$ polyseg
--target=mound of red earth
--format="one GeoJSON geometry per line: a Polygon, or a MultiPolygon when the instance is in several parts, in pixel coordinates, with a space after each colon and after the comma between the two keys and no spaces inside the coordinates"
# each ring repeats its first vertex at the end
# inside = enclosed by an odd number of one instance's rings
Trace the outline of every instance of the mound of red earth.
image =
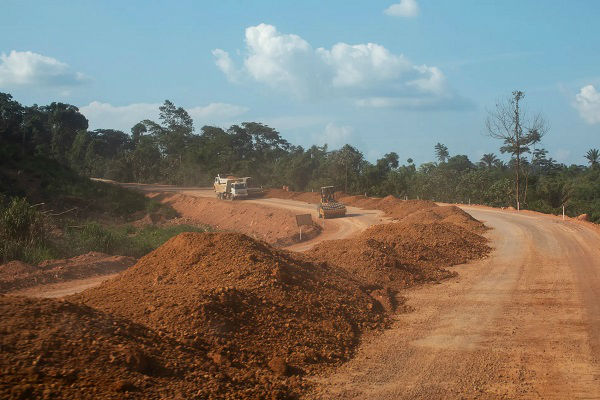
{"type": "Polygon", "coordinates": [[[218,371],[218,367],[211,358],[206,357],[207,346],[191,348],[159,334],[142,325],[109,315],[84,305],[58,300],[0,296],[0,399],[115,399],[119,398],[138,399],[193,399],[224,398],[218,394],[226,387],[236,385],[228,376],[218,371]]]}
{"type": "MultiPolygon", "coordinates": [[[[147,195],[171,206],[179,213],[180,217],[170,220],[167,224],[176,224],[209,225],[221,231],[233,231],[242,233],[275,246],[281,247],[291,245],[299,241],[299,235],[294,212],[241,201],[232,202],[208,198],[197,197],[180,194],[151,193],[147,195]]],[[[313,224],[313,226],[304,227],[302,234],[304,241],[317,236],[321,230],[320,226],[313,224]]],[[[148,217],[138,223],[148,223],[148,217]]]]}
{"type": "MultiPolygon", "coordinates": [[[[449,222],[471,231],[482,232],[486,229],[484,225],[456,206],[439,206],[434,202],[426,200],[402,200],[391,195],[381,198],[358,195],[354,196],[347,195],[342,192],[336,192],[336,199],[345,205],[365,209],[375,209],[383,211],[390,217],[399,220],[404,220],[408,218],[407,222],[423,223],[440,222],[449,222]]],[[[314,192],[291,192],[278,189],[270,189],[267,193],[268,197],[282,198],[308,202],[313,203],[317,203],[321,200],[319,194],[314,192]]]]}
{"type": "Polygon", "coordinates": [[[80,279],[119,272],[131,266],[135,263],[135,259],[131,257],[119,256],[111,256],[103,253],[95,252],[91,252],[86,254],[67,259],[51,260],[44,261],[37,266],[32,266],[20,261],[13,261],[0,266],[0,293],[5,293],[11,291],[43,284],[53,283],[76,279],[80,279]]]}
{"type": "Polygon", "coordinates": [[[325,263],[316,264],[305,261],[290,253],[277,250],[264,243],[236,233],[184,233],[173,238],[114,279],[106,282],[100,286],[71,297],[70,301],[81,302],[107,313],[132,320],[165,334],[191,347],[207,343],[210,349],[209,356],[233,382],[241,382],[252,396],[246,396],[244,391],[232,392],[232,398],[270,398],[276,387],[287,387],[290,392],[299,392],[304,384],[300,376],[346,360],[350,357],[362,331],[381,327],[387,323],[381,302],[372,297],[345,271],[325,263]]]}
{"type": "Polygon", "coordinates": [[[343,268],[369,285],[381,288],[401,289],[417,283],[436,281],[456,275],[444,267],[462,263],[485,256],[490,250],[486,243],[486,239],[479,235],[452,223],[444,222],[415,223],[401,221],[403,222],[372,226],[355,238],[322,242],[306,253],[309,258],[315,262],[325,262],[343,268]]]}

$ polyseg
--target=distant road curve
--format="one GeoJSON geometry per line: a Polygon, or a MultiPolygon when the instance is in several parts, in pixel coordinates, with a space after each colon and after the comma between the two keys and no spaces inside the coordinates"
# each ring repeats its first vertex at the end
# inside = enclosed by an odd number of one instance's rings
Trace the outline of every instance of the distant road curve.
{"type": "MultiPolygon", "coordinates": [[[[347,216],[342,218],[328,219],[324,221],[318,219],[317,210],[315,204],[292,200],[273,198],[257,198],[259,199],[241,200],[244,202],[259,204],[270,207],[281,208],[292,211],[299,214],[304,214],[308,213],[312,214],[314,219],[325,225],[321,234],[310,240],[299,243],[286,247],[287,250],[296,251],[305,251],[324,240],[341,239],[348,237],[360,232],[373,225],[389,222],[389,218],[385,217],[383,212],[379,210],[366,210],[354,207],[347,207],[347,216]]],[[[178,193],[190,196],[216,198],[213,188],[205,188],[150,184],[126,183],[118,183],[121,186],[146,192],[165,192],[178,193]]],[[[116,183],[111,181],[106,182],[116,183]]]]}

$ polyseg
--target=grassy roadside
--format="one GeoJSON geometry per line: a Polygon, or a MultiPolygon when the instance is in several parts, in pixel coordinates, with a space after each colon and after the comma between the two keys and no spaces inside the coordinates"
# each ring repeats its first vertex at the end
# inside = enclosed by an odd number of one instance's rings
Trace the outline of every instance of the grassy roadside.
{"type": "Polygon", "coordinates": [[[161,226],[149,225],[139,227],[131,224],[107,224],[89,220],[81,221],[70,219],[59,219],[40,211],[23,198],[9,198],[0,195],[0,263],[15,260],[19,260],[35,264],[47,259],[66,258],[93,251],[101,252],[113,255],[124,255],[138,258],[160,246],[171,237],[183,232],[203,232],[210,229],[207,227],[198,227],[186,225],[161,226]]]}
{"type": "Polygon", "coordinates": [[[97,251],[109,254],[116,254],[138,258],[150,252],[160,246],[172,237],[184,232],[205,232],[211,229],[207,227],[198,227],[187,225],[157,226],[150,225],[138,228],[132,225],[110,226],[103,226],[94,222],[90,222],[78,227],[67,228],[63,237],[58,242],[63,253],[75,255],[91,251],[97,251]]]}

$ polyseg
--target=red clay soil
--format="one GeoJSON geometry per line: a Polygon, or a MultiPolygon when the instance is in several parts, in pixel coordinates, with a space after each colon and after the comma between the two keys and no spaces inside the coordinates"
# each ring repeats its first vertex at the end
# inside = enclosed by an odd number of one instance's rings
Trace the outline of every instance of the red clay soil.
{"type": "Polygon", "coordinates": [[[462,263],[485,256],[490,250],[484,237],[451,223],[409,223],[402,222],[372,226],[355,238],[322,242],[307,252],[307,257],[314,262],[326,262],[344,269],[370,286],[398,290],[423,282],[434,282],[454,276],[455,272],[447,271],[446,267],[462,263]]]}
{"type": "Polygon", "coordinates": [[[208,343],[212,359],[218,364],[221,371],[252,393],[228,389],[229,398],[271,398],[276,388],[286,387],[287,393],[300,393],[304,384],[300,375],[319,371],[328,366],[337,365],[351,356],[362,332],[384,326],[387,322],[382,304],[363,290],[360,285],[343,270],[324,264],[313,264],[300,259],[295,254],[277,250],[267,244],[236,233],[185,233],[173,238],[114,279],[106,282],[100,286],[70,297],[70,301],[81,302],[105,312],[145,325],[190,346],[208,343]]]}
{"type": "Polygon", "coordinates": [[[19,261],[12,261],[6,264],[0,265],[0,293],[5,293],[11,291],[39,285],[86,278],[94,276],[110,274],[122,271],[134,264],[136,260],[132,257],[118,256],[111,256],[103,253],[95,252],[91,252],[86,254],[67,259],[51,260],[44,261],[37,266],[33,266],[19,261]]]}
{"type": "MultiPolygon", "coordinates": [[[[181,223],[210,225],[219,230],[239,232],[278,247],[290,245],[299,241],[299,235],[294,212],[260,205],[241,202],[232,202],[214,199],[197,197],[180,194],[162,194],[150,194],[149,196],[170,205],[180,214],[181,218],[170,221],[169,224],[177,224],[181,223]]],[[[318,235],[321,228],[316,224],[303,230],[303,240],[309,239],[318,235]]]]}
{"type": "Polygon", "coordinates": [[[209,399],[226,398],[218,394],[228,387],[240,387],[226,375],[220,372],[214,361],[207,356],[207,345],[198,343],[191,347],[159,334],[144,326],[111,316],[81,304],[58,300],[0,296],[0,399],[209,399]]]}
{"type": "MultiPolygon", "coordinates": [[[[403,220],[410,217],[408,221],[419,223],[442,222],[450,222],[472,231],[481,232],[485,231],[485,226],[467,213],[455,206],[439,206],[435,203],[427,200],[402,200],[390,195],[383,198],[347,195],[342,192],[336,192],[336,199],[346,205],[366,209],[377,209],[385,212],[387,216],[391,217],[398,220],[403,220]]],[[[317,203],[321,200],[319,194],[314,192],[291,192],[278,189],[270,189],[265,196],[270,197],[296,200],[312,203],[317,203]]]]}

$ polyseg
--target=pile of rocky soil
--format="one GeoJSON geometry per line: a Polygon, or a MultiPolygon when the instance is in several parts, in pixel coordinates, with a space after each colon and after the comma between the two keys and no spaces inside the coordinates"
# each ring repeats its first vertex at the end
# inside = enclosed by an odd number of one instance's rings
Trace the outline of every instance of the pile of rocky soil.
{"type": "MultiPolygon", "coordinates": [[[[239,232],[278,247],[291,245],[299,241],[299,234],[294,212],[283,209],[273,208],[261,205],[238,201],[233,202],[179,194],[151,193],[147,195],[169,205],[179,213],[180,217],[166,222],[171,224],[209,225],[219,230],[239,232]]],[[[313,224],[313,226],[303,227],[302,238],[307,240],[316,236],[322,231],[318,224],[313,224]]],[[[138,223],[152,223],[146,219],[138,223]]]]}
{"type": "MultiPolygon", "coordinates": [[[[352,354],[363,331],[383,327],[387,322],[384,309],[386,297],[379,294],[373,297],[361,288],[361,284],[343,270],[325,263],[311,263],[290,253],[277,250],[264,243],[236,233],[184,233],[173,238],[114,279],[72,297],[69,301],[80,302],[115,316],[126,318],[155,330],[191,347],[209,345],[209,356],[233,382],[243,382],[245,388],[259,398],[269,398],[274,391],[300,392],[303,384],[301,376],[347,360],[352,354]]],[[[236,392],[240,399],[243,392],[236,392]]]]}
{"type": "Polygon", "coordinates": [[[220,394],[230,387],[241,387],[220,370],[212,359],[206,356],[209,347],[199,343],[193,348],[161,335],[142,325],[109,315],[84,305],[58,300],[0,296],[0,399],[114,399],[118,398],[137,399],[210,399],[225,398],[220,394]]]}
{"type": "Polygon", "coordinates": [[[419,283],[437,281],[456,275],[444,268],[452,265],[459,264],[485,256],[490,250],[485,238],[460,226],[447,222],[414,223],[402,221],[402,222],[372,226],[355,238],[327,241],[318,244],[306,253],[308,258],[314,262],[323,262],[343,268],[368,285],[381,288],[401,289],[419,283]]]}
{"type": "Polygon", "coordinates": [[[5,293],[11,291],[44,284],[54,283],[77,279],[80,279],[120,272],[133,265],[136,261],[133,257],[117,256],[113,256],[97,252],[90,252],[86,254],[67,259],[51,260],[44,261],[38,265],[34,266],[18,261],[12,261],[0,266],[0,293],[5,293]]]}
{"type": "MultiPolygon", "coordinates": [[[[399,220],[405,220],[408,222],[423,223],[438,222],[449,222],[475,232],[482,232],[486,230],[485,226],[479,221],[475,219],[469,214],[455,206],[439,206],[434,202],[426,200],[403,200],[391,195],[381,198],[358,195],[354,196],[347,195],[342,192],[336,192],[336,199],[347,206],[357,207],[364,209],[374,209],[384,211],[387,216],[399,220]]],[[[319,194],[314,192],[292,192],[279,189],[270,189],[267,194],[268,197],[282,198],[308,202],[311,203],[317,203],[321,200],[319,194]]]]}

